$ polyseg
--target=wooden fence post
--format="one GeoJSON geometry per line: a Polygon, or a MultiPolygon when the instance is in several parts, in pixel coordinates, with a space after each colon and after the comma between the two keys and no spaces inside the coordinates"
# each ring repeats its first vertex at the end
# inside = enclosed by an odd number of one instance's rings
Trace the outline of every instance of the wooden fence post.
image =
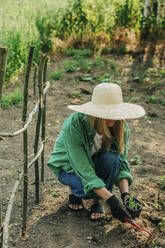
{"type": "Polygon", "coordinates": [[[2,200],[1,193],[1,187],[0,190],[0,248],[2,248],[2,235],[3,227],[2,224],[3,226],[2,217],[2,202],[1,198],[2,200]]]}
{"type": "MultiPolygon", "coordinates": [[[[40,134],[40,129],[42,117],[43,107],[43,84],[42,86],[43,78],[43,74],[45,59],[45,55],[44,53],[41,57],[38,70],[38,79],[39,97],[39,107],[37,120],[36,127],[36,132],[34,146],[34,155],[36,155],[37,154],[39,138],[40,134]]],[[[36,204],[39,204],[39,175],[38,162],[38,158],[35,162],[35,180],[36,198],[36,204]]]]}
{"type": "MultiPolygon", "coordinates": [[[[28,167],[27,169],[28,161],[28,138],[27,131],[26,129],[23,133],[23,147],[24,165],[24,180],[23,199],[23,208],[22,227],[22,235],[25,235],[26,230],[27,212],[27,202],[28,184],[28,167]]],[[[30,74],[31,67],[33,55],[34,50],[34,46],[30,46],[29,54],[28,59],[26,71],[25,75],[24,88],[24,95],[23,108],[22,119],[23,125],[25,124],[27,115],[28,94],[28,86],[30,74]]]]}
{"type": "Polygon", "coordinates": [[[0,103],[1,105],[2,91],[3,86],[5,75],[6,70],[7,58],[8,48],[6,47],[0,47],[0,103]]]}
{"type": "MultiPolygon", "coordinates": [[[[46,93],[43,98],[43,107],[42,122],[41,137],[44,144],[45,138],[45,133],[46,117],[46,93]]],[[[41,155],[41,182],[45,183],[44,182],[44,148],[41,155]]],[[[45,86],[45,85],[47,77],[47,69],[48,57],[45,58],[44,70],[43,74],[43,78],[44,88],[45,86]]],[[[44,145],[45,147],[45,144],[44,145]]]]}
{"type": "Polygon", "coordinates": [[[36,64],[35,65],[33,79],[33,94],[35,97],[36,93],[36,84],[37,72],[37,68],[38,68],[36,64]]]}

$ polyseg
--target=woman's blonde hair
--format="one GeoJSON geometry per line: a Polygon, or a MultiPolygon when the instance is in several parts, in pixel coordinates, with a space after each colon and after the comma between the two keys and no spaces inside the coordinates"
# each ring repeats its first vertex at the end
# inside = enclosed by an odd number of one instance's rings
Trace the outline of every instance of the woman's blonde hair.
{"type": "Polygon", "coordinates": [[[89,116],[89,118],[91,125],[95,131],[99,133],[99,134],[103,136],[103,145],[107,151],[110,151],[111,147],[112,139],[112,135],[115,137],[118,143],[119,147],[119,153],[122,154],[124,153],[124,125],[123,120],[116,120],[116,121],[113,127],[109,128],[107,125],[107,120],[105,119],[95,117],[91,116],[89,116]]]}

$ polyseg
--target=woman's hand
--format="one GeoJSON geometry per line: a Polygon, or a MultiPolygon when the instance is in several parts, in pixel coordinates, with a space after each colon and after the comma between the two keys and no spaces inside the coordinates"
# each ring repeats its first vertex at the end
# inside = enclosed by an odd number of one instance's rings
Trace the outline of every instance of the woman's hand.
{"type": "Polygon", "coordinates": [[[115,195],[114,195],[110,197],[106,202],[109,204],[111,212],[114,218],[116,218],[122,222],[124,222],[127,220],[125,219],[132,220],[132,218],[125,208],[124,207],[119,201],[116,197],[115,195]]]}
{"type": "Polygon", "coordinates": [[[141,213],[141,209],[142,209],[141,203],[138,199],[133,196],[132,196],[127,192],[125,192],[121,194],[121,197],[123,201],[123,203],[128,211],[132,217],[132,218],[139,217],[140,213],[141,213]],[[128,206],[128,204],[131,200],[132,203],[132,201],[136,203],[134,204],[137,204],[138,207],[134,209],[133,208],[133,212],[128,206]]]}

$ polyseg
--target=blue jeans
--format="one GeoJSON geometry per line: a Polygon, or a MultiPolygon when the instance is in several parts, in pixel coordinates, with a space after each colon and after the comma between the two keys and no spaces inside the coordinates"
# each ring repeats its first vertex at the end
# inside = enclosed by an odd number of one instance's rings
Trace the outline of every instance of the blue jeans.
{"type": "MultiPolygon", "coordinates": [[[[106,185],[106,189],[111,190],[112,188],[113,182],[119,170],[121,162],[121,159],[118,153],[112,152],[106,152],[102,150],[92,156],[92,160],[95,166],[96,175],[103,180],[103,181],[106,185]]],[[[62,184],[70,186],[73,194],[74,195],[80,198],[85,199],[99,199],[99,197],[93,192],[89,194],[85,194],[83,185],[81,179],[74,174],[72,173],[68,173],[63,170],[61,170],[58,178],[59,180],[62,184]]]]}

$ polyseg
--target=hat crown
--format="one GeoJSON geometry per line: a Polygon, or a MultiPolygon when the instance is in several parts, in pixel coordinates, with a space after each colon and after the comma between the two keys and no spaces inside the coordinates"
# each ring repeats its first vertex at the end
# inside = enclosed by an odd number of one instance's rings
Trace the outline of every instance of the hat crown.
{"type": "Polygon", "coordinates": [[[92,100],[91,98],[92,103],[99,104],[118,104],[123,103],[123,100],[121,88],[117,85],[112,83],[104,83],[97,85],[94,89],[92,96],[92,100]]]}

